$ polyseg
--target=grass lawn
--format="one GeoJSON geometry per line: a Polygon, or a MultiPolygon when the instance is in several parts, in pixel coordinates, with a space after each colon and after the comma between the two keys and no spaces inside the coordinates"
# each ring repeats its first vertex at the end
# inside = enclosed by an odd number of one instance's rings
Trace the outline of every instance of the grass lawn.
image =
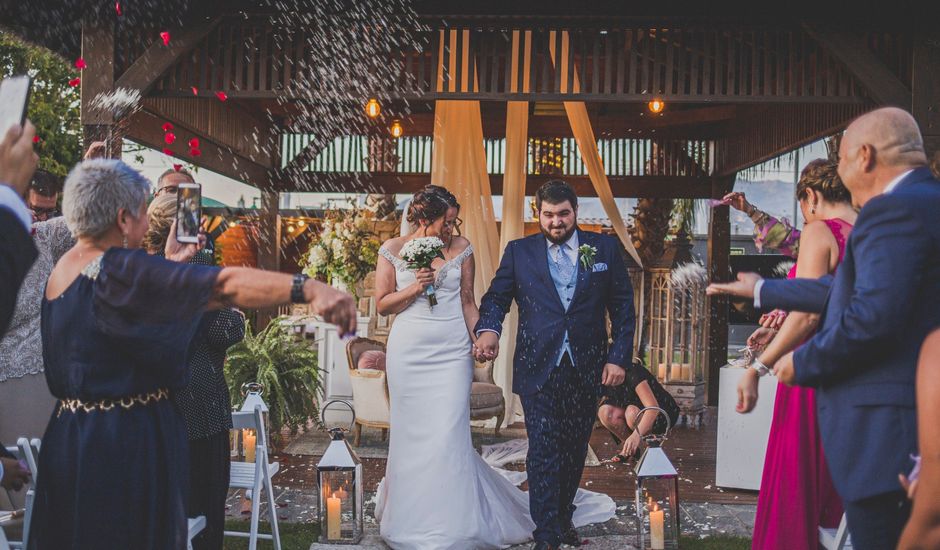
{"type": "Polygon", "coordinates": [[[702,539],[695,537],[682,536],[680,542],[680,548],[683,550],[749,550],[751,547],[751,539],[744,537],[736,537],[721,535],[702,539]]]}
{"type": "MultiPolygon", "coordinates": [[[[283,550],[307,550],[319,535],[319,527],[315,524],[297,524],[279,523],[283,550]]],[[[750,550],[750,540],[742,537],[717,536],[704,539],[683,536],[680,547],[684,550],[750,550]]],[[[242,550],[248,548],[248,538],[240,539],[232,537],[226,537],[223,546],[224,550],[242,550]]],[[[226,529],[247,531],[249,526],[248,521],[238,520],[229,520],[226,524],[226,529]]],[[[259,550],[273,549],[273,545],[270,541],[260,540],[258,546],[259,550]]],[[[261,532],[269,532],[267,524],[261,522],[261,532]]]]}
{"type": "MultiPolygon", "coordinates": [[[[278,523],[282,546],[282,550],[309,550],[310,545],[319,537],[319,526],[315,524],[304,524],[280,522],[278,523]]],[[[248,550],[248,538],[224,537],[223,550],[248,550]]],[[[226,530],[231,530],[248,532],[250,524],[248,520],[227,520],[226,525],[226,530]]],[[[275,548],[270,540],[258,540],[258,550],[266,550],[275,548]]],[[[269,524],[261,521],[259,530],[263,533],[270,533],[269,524]]]]}

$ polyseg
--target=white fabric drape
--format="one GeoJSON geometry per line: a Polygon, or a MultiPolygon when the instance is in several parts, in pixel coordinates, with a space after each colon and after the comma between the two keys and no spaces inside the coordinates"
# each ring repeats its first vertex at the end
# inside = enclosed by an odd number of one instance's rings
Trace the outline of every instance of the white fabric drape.
{"type": "MultiPolygon", "coordinates": [[[[564,105],[574,136],[589,176],[602,205],[611,222],[612,226],[628,253],[632,256],[639,266],[644,265],[636,251],[616,203],[597,147],[597,143],[584,102],[565,101],[564,105]]],[[[573,93],[579,93],[580,85],[578,74],[573,65],[568,65],[568,31],[562,31],[561,56],[556,56],[556,31],[551,31],[549,41],[552,60],[557,70],[562,71],[562,82],[567,82],[565,76],[568,70],[573,71],[573,93]]]]}

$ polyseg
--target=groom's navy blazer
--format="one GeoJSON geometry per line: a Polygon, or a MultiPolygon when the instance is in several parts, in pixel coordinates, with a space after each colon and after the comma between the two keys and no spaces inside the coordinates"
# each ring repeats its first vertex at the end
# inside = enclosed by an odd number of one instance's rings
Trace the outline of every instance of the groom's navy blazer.
{"type": "Polygon", "coordinates": [[[794,353],[796,384],[817,388],[817,406],[825,453],[836,488],[847,502],[900,489],[897,474],[908,472],[912,465],[909,455],[916,452],[915,374],[919,351],[928,332],[940,325],[940,184],[925,167],[908,174],[891,193],[872,198],[861,211],[849,239],[844,259],[835,275],[815,280],[765,281],[759,294],[762,307],[822,313],[819,332],[794,353]]]}
{"type": "Polygon", "coordinates": [[[575,367],[580,375],[596,382],[599,389],[604,363],[612,363],[626,368],[631,362],[635,318],[632,287],[624,264],[619,241],[612,237],[578,229],[578,245],[590,245],[597,249],[593,267],[586,269],[579,254],[577,283],[570,307],[565,309],[550,275],[547,239],[540,233],[510,242],[505,249],[501,262],[488,291],[481,300],[480,317],[474,332],[486,330],[501,333],[504,318],[514,299],[519,307],[519,323],[514,360],[513,391],[520,395],[530,395],[540,390],[555,367],[564,337],[567,329],[575,367]],[[611,327],[609,347],[605,312],[610,315],[611,327]]]}

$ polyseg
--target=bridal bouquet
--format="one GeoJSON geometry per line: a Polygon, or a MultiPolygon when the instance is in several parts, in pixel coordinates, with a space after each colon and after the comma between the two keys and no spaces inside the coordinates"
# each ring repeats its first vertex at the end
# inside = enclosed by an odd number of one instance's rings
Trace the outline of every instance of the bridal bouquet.
{"type": "MultiPolygon", "coordinates": [[[[411,240],[404,244],[400,252],[400,256],[404,261],[408,263],[409,268],[416,271],[425,268],[430,268],[432,263],[435,258],[444,258],[443,252],[444,244],[438,237],[419,237],[411,240]]],[[[435,295],[434,286],[430,285],[426,291],[430,305],[433,306],[437,305],[437,300],[435,295]]]]}

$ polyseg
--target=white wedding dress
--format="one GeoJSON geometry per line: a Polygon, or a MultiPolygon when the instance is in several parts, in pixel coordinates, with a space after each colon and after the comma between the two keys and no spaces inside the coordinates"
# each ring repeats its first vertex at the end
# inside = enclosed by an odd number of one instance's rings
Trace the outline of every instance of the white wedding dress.
{"type": "MultiPolygon", "coordinates": [[[[388,339],[387,354],[387,376],[391,404],[389,452],[385,479],[379,484],[375,516],[380,521],[380,535],[390,547],[397,550],[459,550],[496,549],[530,540],[535,527],[530,517],[528,494],[519,489],[503,474],[489,465],[474,449],[471,438],[469,401],[474,367],[470,341],[460,299],[461,265],[473,252],[469,248],[440,267],[434,287],[438,304],[431,309],[428,299],[422,296],[396,317],[388,339]]],[[[577,525],[592,521],[604,521],[614,516],[614,503],[608,496],[589,493],[596,497],[590,504],[580,502],[573,522],[577,525]]],[[[401,289],[414,283],[415,277],[406,264],[383,247],[379,252],[396,267],[397,288],[401,289]]],[[[519,482],[520,476],[508,476],[519,482]]]]}

